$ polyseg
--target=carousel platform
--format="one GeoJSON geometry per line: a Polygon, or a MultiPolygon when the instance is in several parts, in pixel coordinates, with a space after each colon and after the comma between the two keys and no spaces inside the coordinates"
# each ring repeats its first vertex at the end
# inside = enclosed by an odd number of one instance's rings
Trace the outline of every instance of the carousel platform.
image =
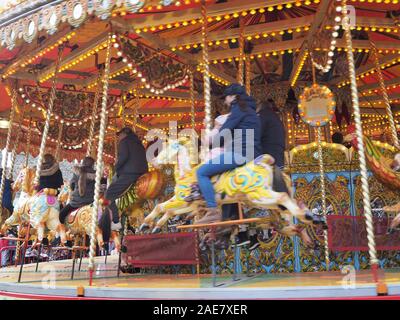
{"type": "Polygon", "coordinates": [[[36,264],[25,264],[20,284],[18,281],[19,267],[9,267],[1,269],[0,278],[0,299],[8,299],[12,298],[21,299],[186,299],[190,300],[215,299],[325,299],[400,299],[400,270],[385,270],[385,280],[388,286],[388,296],[378,297],[371,273],[367,270],[357,272],[355,288],[346,288],[342,285],[343,275],[339,272],[325,272],[272,274],[238,275],[235,282],[231,275],[219,275],[217,279],[218,287],[213,287],[211,275],[173,274],[121,274],[117,278],[117,270],[118,256],[109,256],[106,264],[103,257],[96,258],[97,269],[95,273],[93,286],[89,286],[88,275],[88,260],[84,258],[80,271],[75,271],[74,280],[71,280],[72,260],[65,260],[40,263],[36,273],[36,264]]]}

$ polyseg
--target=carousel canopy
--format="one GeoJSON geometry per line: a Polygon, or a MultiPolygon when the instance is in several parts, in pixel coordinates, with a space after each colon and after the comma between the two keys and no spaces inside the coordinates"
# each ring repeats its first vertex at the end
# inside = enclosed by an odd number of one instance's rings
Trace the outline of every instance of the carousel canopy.
{"type": "MultiPolygon", "coordinates": [[[[101,76],[104,70],[107,38],[112,34],[113,39],[107,107],[108,113],[108,154],[114,154],[113,132],[122,126],[122,118],[127,124],[135,125],[143,136],[151,127],[167,131],[169,121],[177,121],[179,128],[191,127],[202,128],[204,116],[203,74],[204,70],[203,49],[207,46],[213,108],[224,86],[237,81],[238,70],[243,70],[246,85],[251,87],[251,94],[259,100],[273,99],[281,112],[297,123],[289,134],[295,144],[306,142],[309,137],[306,125],[297,122],[297,102],[303,88],[313,82],[312,57],[316,71],[316,81],[329,87],[335,94],[337,110],[329,132],[336,130],[336,126],[350,121],[351,103],[345,41],[336,9],[337,1],[321,0],[250,0],[206,1],[206,20],[199,0],[163,1],[119,0],[29,0],[1,1],[0,10],[0,62],[2,83],[0,87],[0,118],[7,119],[11,104],[10,96],[14,90],[17,94],[18,109],[17,116],[25,119],[22,125],[25,135],[30,124],[38,138],[43,126],[45,113],[60,51],[59,71],[56,77],[56,97],[50,131],[49,143],[55,144],[61,130],[61,144],[64,149],[83,150],[87,140],[96,91],[101,91],[101,76]],[[194,78],[193,93],[189,82],[191,72],[194,78]],[[194,102],[194,125],[192,119],[192,98],[194,102]]],[[[395,113],[400,101],[400,6],[398,0],[353,0],[347,2],[352,25],[353,45],[359,94],[366,129],[372,134],[381,133],[386,123],[385,106],[376,69],[377,58],[383,75],[389,98],[395,113]]]]}

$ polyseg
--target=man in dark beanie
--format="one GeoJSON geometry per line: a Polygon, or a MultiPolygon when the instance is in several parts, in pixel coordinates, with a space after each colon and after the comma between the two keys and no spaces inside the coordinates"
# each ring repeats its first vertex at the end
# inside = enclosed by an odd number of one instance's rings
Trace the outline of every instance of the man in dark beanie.
{"type": "Polygon", "coordinates": [[[118,209],[116,205],[115,200],[122,196],[131,185],[135,184],[139,177],[148,172],[148,166],[145,149],[142,143],[135,133],[129,127],[125,127],[116,134],[119,140],[117,160],[115,167],[115,174],[105,194],[105,199],[110,201],[109,208],[111,209],[113,217],[111,228],[116,231],[120,230],[122,227],[119,221],[118,209]]]}

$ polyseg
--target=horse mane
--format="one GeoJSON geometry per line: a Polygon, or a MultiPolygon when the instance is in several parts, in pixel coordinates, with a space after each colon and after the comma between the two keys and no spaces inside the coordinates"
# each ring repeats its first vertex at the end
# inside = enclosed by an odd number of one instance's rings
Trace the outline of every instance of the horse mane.
{"type": "Polygon", "coordinates": [[[27,192],[25,193],[32,194],[33,192],[33,186],[32,175],[34,174],[34,170],[31,168],[27,167],[27,168],[22,169],[25,170],[25,175],[24,179],[22,183],[22,191],[27,192]]]}

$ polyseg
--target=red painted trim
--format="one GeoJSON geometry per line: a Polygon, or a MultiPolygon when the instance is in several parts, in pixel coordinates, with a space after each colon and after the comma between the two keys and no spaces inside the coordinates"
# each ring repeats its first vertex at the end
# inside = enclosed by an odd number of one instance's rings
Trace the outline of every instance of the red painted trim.
{"type": "MultiPolygon", "coordinates": [[[[333,215],[327,216],[328,230],[328,246],[331,251],[339,252],[344,251],[369,251],[368,245],[352,246],[335,246],[333,243],[332,225],[333,221],[342,220],[352,220],[356,221],[365,220],[365,216],[353,216],[333,215]]],[[[377,245],[376,248],[379,251],[395,251],[400,250],[400,245],[377,245]]]]}
{"type": "Polygon", "coordinates": [[[170,260],[166,261],[162,260],[132,260],[128,259],[128,262],[133,265],[138,266],[147,266],[166,265],[188,265],[197,264],[197,260],[170,260]]]}
{"type": "Polygon", "coordinates": [[[128,235],[124,237],[126,240],[127,241],[137,239],[143,239],[150,238],[148,239],[165,238],[192,238],[196,236],[198,234],[194,232],[183,232],[181,233],[165,233],[157,234],[137,235],[128,235]]]}
{"type": "MultiPolygon", "coordinates": [[[[13,298],[29,299],[50,300],[169,300],[167,299],[148,299],[140,298],[115,298],[93,297],[82,297],[60,296],[45,295],[29,294],[15,293],[0,291],[0,296],[5,296],[13,298]]],[[[339,297],[323,298],[319,297],[313,298],[300,298],[278,299],[253,299],[256,300],[396,300],[400,301],[400,295],[396,295],[394,296],[372,296],[350,297],[339,297]]],[[[174,299],[172,296],[170,300],[174,299]]]]}

